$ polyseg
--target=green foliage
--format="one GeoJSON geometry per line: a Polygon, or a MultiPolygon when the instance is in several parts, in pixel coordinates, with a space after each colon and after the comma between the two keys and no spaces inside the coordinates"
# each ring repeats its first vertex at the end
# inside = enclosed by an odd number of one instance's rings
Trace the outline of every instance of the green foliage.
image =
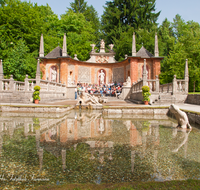
{"type": "Polygon", "coordinates": [[[67,35],[68,54],[73,57],[75,53],[76,54],[77,54],[78,59],[82,60],[86,61],[85,60],[89,59],[89,53],[91,50],[90,44],[95,42],[95,38],[96,38],[94,33],[95,31],[90,23],[87,22],[83,14],[81,13],[75,13],[71,10],[70,10],[65,14],[61,15],[60,26],[60,30],[61,34],[62,34],[66,33],[67,35]]]}
{"type": "Polygon", "coordinates": [[[143,101],[148,101],[149,103],[150,99],[149,96],[151,96],[151,93],[149,92],[150,90],[149,86],[143,86],[142,89],[143,101]]]}
{"type": "Polygon", "coordinates": [[[15,79],[20,81],[24,80],[26,74],[28,74],[29,66],[30,65],[26,64],[27,58],[27,53],[29,50],[27,46],[25,45],[25,41],[22,39],[15,43],[17,44],[13,44],[12,43],[13,47],[7,55],[7,58],[5,59],[3,64],[4,68],[4,75],[7,77],[11,75],[12,74],[15,79]]]}
{"type": "Polygon", "coordinates": [[[114,38],[119,39],[122,33],[123,32],[127,32],[132,27],[132,31],[136,31],[138,29],[144,29],[150,31],[153,26],[156,25],[156,22],[160,13],[161,12],[155,13],[155,0],[144,0],[140,1],[134,0],[129,0],[125,1],[121,0],[115,0],[111,1],[107,1],[106,4],[104,13],[102,16],[102,29],[105,36],[106,40],[108,43],[112,43],[114,38]]]}
{"type": "MultiPolygon", "coordinates": [[[[174,22],[170,25],[174,28],[169,30],[171,34],[173,30],[173,34],[169,35],[168,36],[170,47],[169,52],[167,56],[163,61],[161,67],[161,76],[160,74],[161,83],[167,83],[172,82],[173,78],[173,75],[176,75],[178,79],[183,79],[184,77],[185,64],[185,60],[188,59],[189,73],[189,91],[200,91],[200,65],[199,61],[200,57],[200,24],[192,21],[185,22],[179,15],[176,15],[174,22]]],[[[167,54],[167,52],[169,51],[165,50],[167,54]]]]}
{"type": "Polygon", "coordinates": [[[90,6],[89,6],[86,4],[88,3],[83,0],[74,0],[74,2],[70,3],[71,8],[68,8],[69,12],[71,10],[75,13],[82,13],[84,16],[86,21],[91,24],[92,27],[95,31],[95,37],[96,35],[95,41],[98,42],[99,40],[100,31],[99,33],[100,26],[100,22],[98,17],[98,13],[97,12],[92,5],[90,6]]]}
{"type": "Polygon", "coordinates": [[[143,86],[142,89],[143,93],[149,92],[150,90],[149,86],[143,86]]]}
{"type": "Polygon", "coordinates": [[[41,87],[40,89],[40,86],[36,85],[34,88],[35,91],[40,91],[41,87]]]}
{"type": "Polygon", "coordinates": [[[35,86],[34,89],[35,91],[33,93],[33,100],[40,100],[40,95],[39,97],[40,94],[39,89],[40,91],[40,86],[35,86]]]}

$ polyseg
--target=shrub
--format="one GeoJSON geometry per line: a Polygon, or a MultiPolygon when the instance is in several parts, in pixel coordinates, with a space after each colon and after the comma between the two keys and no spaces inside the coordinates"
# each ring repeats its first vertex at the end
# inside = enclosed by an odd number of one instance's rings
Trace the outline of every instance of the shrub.
{"type": "Polygon", "coordinates": [[[33,100],[40,100],[40,95],[39,97],[40,91],[39,93],[40,87],[41,86],[35,86],[34,89],[35,91],[33,93],[33,100]]]}
{"type": "Polygon", "coordinates": [[[145,93],[150,91],[150,90],[149,86],[143,86],[142,88],[142,92],[145,93]]]}
{"type": "Polygon", "coordinates": [[[151,93],[149,92],[150,90],[149,86],[143,86],[142,89],[143,101],[148,101],[149,103],[150,99],[149,96],[151,96],[151,93]]]}
{"type": "Polygon", "coordinates": [[[34,88],[35,91],[40,91],[40,86],[37,86],[37,84],[34,88]]]}

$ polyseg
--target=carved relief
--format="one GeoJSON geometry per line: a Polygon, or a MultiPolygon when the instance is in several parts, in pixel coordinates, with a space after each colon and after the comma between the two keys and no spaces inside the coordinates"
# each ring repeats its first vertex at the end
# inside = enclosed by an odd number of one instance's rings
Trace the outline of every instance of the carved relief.
{"type": "Polygon", "coordinates": [[[99,63],[108,63],[109,58],[110,57],[106,56],[100,55],[102,56],[96,56],[96,62],[99,63]]]}
{"type": "Polygon", "coordinates": [[[79,66],[78,69],[78,81],[80,81],[82,83],[90,83],[91,81],[90,76],[91,78],[91,69],[87,67],[85,67],[79,66]]]}
{"type": "Polygon", "coordinates": [[[118,82],[116,83],[124,82],[124,67],[119,67],[121,68],[113,68],[113,82],[118,82]]]}

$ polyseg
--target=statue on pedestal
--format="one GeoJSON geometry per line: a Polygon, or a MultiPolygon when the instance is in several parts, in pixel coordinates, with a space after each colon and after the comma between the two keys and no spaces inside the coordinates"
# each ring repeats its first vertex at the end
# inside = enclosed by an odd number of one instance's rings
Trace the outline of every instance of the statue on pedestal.
{"type": "Polygon", "coordinates": [[[100,84],[104,84],[105,73],[103,71],[102,69],[98,76],[100,79],[100,84]]]}
{"type": "Polygon", "coordinates": [[[55,67],[53,67],[51,73],[51,81],[56,82],[57,72],[55,67]]]}

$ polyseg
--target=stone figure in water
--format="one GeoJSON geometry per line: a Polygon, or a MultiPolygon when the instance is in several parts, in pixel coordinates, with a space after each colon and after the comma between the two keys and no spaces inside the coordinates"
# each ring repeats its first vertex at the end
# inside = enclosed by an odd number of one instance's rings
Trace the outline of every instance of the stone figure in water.
{"type": "Polygon", "coordinates": [[[173,104],[171,106],[170,104],[169,110],[172,111],[170,112],[174,114],[178,122],[178,126],[176,127],[180,127],[186,129],[186,128],[190,128],[190,129],[192,128],[190,124],[189,125],[189,121],[186,113],[180,110],[179,107],[173,104]]]}
{"type": "Polygon", "coordinates": [[[52,70],[51,75],[52,81],[56,81],[57,72],[55,66],[52,70]]]}
{"type": "Polygon", "coordinates": [[[99,72],[100,84],[104,84],[104,81],[105,75],[102,69],[100,73],[99,72]]]}
{"type": "Polygon", "coordinates": [[[96,97],[84,92],[85,91],[82,91],[79,97],[79,99],[77,104],[78,106],[81,101],[81,105],[103,105],[99,103],[98,98],[99,97],[96,97]]]}

